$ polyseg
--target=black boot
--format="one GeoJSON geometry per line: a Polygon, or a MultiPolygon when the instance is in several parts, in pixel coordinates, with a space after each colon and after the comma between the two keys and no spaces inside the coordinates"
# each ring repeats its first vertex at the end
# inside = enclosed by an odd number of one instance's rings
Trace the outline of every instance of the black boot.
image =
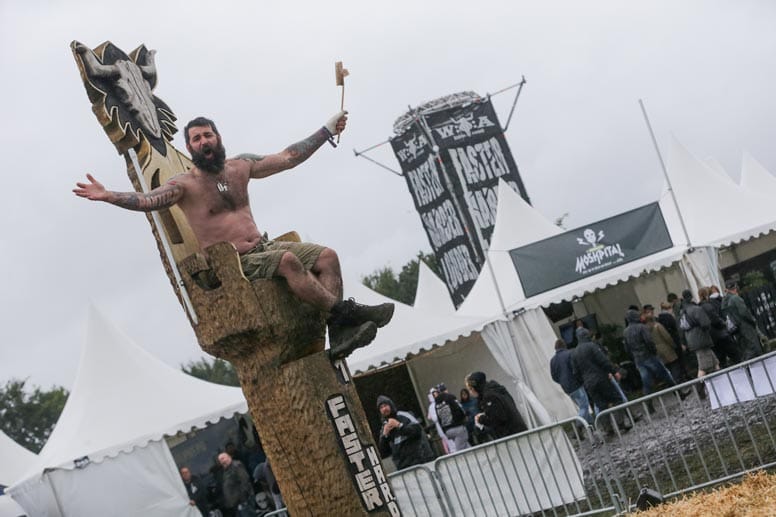
{"type": "Polygon", "coordinates": [[[382,327],[388,324],[393,316],[394,310],[394,303],[386,303],[374,306],[369,306],[356,303],[354,299],[350,298],[351,299],[339,301],[332,307],[330,321],[345,325],[358,325],[370,321],[375,323],[377,327],[382,327]]]}
{"type": "Polygon", "coordinates": [[[376,335],[377,327],[374,322],[369,321],[356,326],[347,326],[336,323],[328,323],[330,347],[328,352],[330,360],[336,360],[343,359],[352,353],[356,349],[367,345],[373,341],[376,335]]]}

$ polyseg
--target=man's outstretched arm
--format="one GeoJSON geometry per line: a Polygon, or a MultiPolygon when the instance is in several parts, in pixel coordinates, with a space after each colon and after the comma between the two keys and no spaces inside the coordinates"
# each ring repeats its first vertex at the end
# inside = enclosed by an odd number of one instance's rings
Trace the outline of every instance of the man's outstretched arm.
{"type": "Polygon", "coordinates": [[[88,183],[77,182],[77,188],[72,190],[77,196],[96,201],[104,201],[126,209],[145,212],[164,209],[172,206],[180,200],[183,194],[183,188],[173,179],[148,193],[126,192],[119,192],[109,191],[90,174],[87,174],[88,183]]]}
{"type": "Polygon", "coordinates": [[[333,117],[320,129],[304,140],[295,143],[278,153],[265,156],[247,153],[239,155],[233,158],[250,162],[250,178],[263,178],[282,171],[295,167],[307,159],[331,137],[344,131],[347,120],[347,112],[341,111],[333,117]]]}

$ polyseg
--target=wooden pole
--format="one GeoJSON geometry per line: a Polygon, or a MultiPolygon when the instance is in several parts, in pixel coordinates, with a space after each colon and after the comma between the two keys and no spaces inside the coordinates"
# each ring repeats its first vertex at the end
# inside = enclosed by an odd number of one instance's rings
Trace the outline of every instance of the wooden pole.
{"type": "MultiPolygon", "coordinates": [[[[324,349],[326,328],[323,314],[292,295],[283,279],[249,281],[244,277],[237,252],[231,243],[220,243],[208,248],[206,261],[184,216],[173,210],[149,219],[162,262],[182,305],[187,305],[180,293],[187,293],[192,306],[190,321],[203,350],[232,362],[291,516],[343,515],[401,515],[383,469],[350,375],[342,360],[333,365],[324,349]],[[199,274],[208,270],[219,280],[216,288],[205,287],[198,282],[199,274]]],[[[158,99],[151,93],[157,80],[152,54],[143,45],[128,55],[107,41],[94,50],[74,41],[71,46],[94,112],[117,150],[127,158],[128,173],[136,191],[143,192],[141,177],[152,188],[191,166],[188,158],[171,146],[175,117],[164,102],[164,111],[152,102],[158,99]],[[133,105],[106,106],[106,99],[126,99],[126,84],[120,82],[122,73],[130,74],[132,86],[144,95],[131,96],[133,105]],[[149,116],[142,122],[135,117],[141,112],[149,116]],[[160,130],[153,124],[163,119],[160,130]]],[[[348,74],[340,65],[341,76],[348,74]]]]}
{"type": "MultiPolygon", "coordinates": [[[[336,61],[335,64],[335,77],[336,85],[342,87],[341,92],[341,105],[340,110],[344,112],[344,101],[345,87],[344,78],[349,75],[349,71],[343,67],[342,61],[336,61]]],[[[340,140],[340,133],[337,136],[337,144],[340,140]]]]}

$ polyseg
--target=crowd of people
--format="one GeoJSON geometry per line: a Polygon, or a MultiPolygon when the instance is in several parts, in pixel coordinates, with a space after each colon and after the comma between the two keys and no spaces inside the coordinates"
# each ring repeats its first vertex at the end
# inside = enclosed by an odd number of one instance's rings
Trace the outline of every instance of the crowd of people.
{"type": "MultiPolygon", "coordinates": [[[[755,318],[740,295],[735,281],[728,281],[723,296],[717,286],[701,287],[695,298],[689,289],[684,290],[680,297],[670,292],[665,301],[660,303],[660,312],[656,314],[654,306],[647,304],[642,307],[631,305],[626,311],[622,343],[638,374],[642,395],[650,395],[657,385],[672,386],[713,372],[759,356],[763,353],[761,338],[755,318]]],[[[611,360],[609,352],[599,341],[594,340],[582,321],[578,321],[575,333],[577,342],[576,347],[570,350],[562,338],[555,342],[555,353],[550,362],[551,377],[575,403],[580,418],[592,424],[594,414],[628,401],[620,383],[627,371],[611,360]]],[[[627,432],[634,422],[625,421],[624,415],[616,414],[615,419],[620,431],[627,432]]],[[[698,396],[705,397],[703,386],[698,384],[698,396]]],[[[690,390],[680,390],[679,395],[683,398],[690,394],[690,390]]],[[[647,410],[654,412],[651,401],[646,401],[647,410]]],[[[611,434],[615,431],[604,423],[607,432],[611,434]]]]}
{"type": "MultiPolygon", "coordinates": [[[[650,395],[659,385],[672,386],[758,356],[763,352],[756,320],[739,294],[737,284],[728,282],[723,296],[715,286],[699,288],[696,298],[690,290],[684,290],[680,297],[670,292],[657,313],[653,305],[631,306],[626,309],[622,345],[632,361],[643,396],[650,395]]],[[[433,461],[440,454],[452,453],[527,430],[527,426],[512,397],[504,386],[493,380],[488,380],[484,372],[475,371],[467,375],[457,398],[443,383],[432,386],[428,393],[427,423],[410,411],[398,408],[390,397],[381,394],[376,401],[381,418],[378,446],[383,457],[391,456],[398,470],[433,461]],[[431,442],[439,444],[437,452],[431,442]]],[[[192,505],[197,507],[205,517],[238,517],[262,515],[283,506],[282,497],[268,462],[264,461],[248,467],[232,444],[227,444],[211,471],[215,483],[204,488],[184,465],[180,472],[192,505]]],[[[595,414],[629,401],[621,385],[627,370],[611,360],[609,350],[579,321],[575,332],[576,346],[571,349],[563,339],[555,341],[555,353],[550,362],[551,377],[576,404],[580,418],[592,426],[595,414]]],[[[641,416],[616,412],[613,417],[620,432],[627,432],[641,416]]],[[[604,422],[604,430],[609,434],[614,433],[614,428],[604,422]]],[[[678,393],[683,398],[690,394],[690,390],[683,390],[678,393]]],[[[654,412],[652,405],[646,402],[647,410],[654,412]]],[[[705,396],[701,384],[698,395],[705,396]]]]}
{"type": "Polygon", "coordinates": [[[429,391],[429,405],[426,417],[430,425],[426,426],[410,411],[398,409],[392,399],[384,395],[377,397],[377,407],[382,419],[382,426],[379,433],[378,446],[383,457],[391,456],[398,470],[433,461],[437,456],[429,439],[429,432],[437,435],[442,448],[441,454],[448,454],[467,449],[471,446],[525,431],[527,427],[512,397],[504,386],[493,380],[488,380],[485,373],[477,371],[465,376],[466,387],[461,389],[459,399],[449,392],[444,382],[432,387],[429,391]]]}
{"type": "Polygon", "coordinates": [[[204,517],[260,517],[278,509],[285,507],[280,490],[266,456],[246,458],[244,452],[240,452],[234,442],[229,441],[225,446],[223,451],[217,454],[206,480],[192,474],[188,466],[180,466],[180,475],[189,498],[189,504],[197,508],[204,517]]]}

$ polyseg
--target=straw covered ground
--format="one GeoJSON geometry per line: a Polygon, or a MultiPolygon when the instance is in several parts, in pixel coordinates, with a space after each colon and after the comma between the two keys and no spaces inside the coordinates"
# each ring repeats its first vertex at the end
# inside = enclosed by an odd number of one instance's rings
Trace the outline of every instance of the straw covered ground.
{"type": "Polygon", "coordinates": [[[773,516],[776,512],[776,474],[770,474],[760,471],[743,478],[742,482],[718,488],[710,492],[685,496],[642,512],[636,512],[641,517],[673,516],[692,517],[705,517],[711,515],[722,517],[748,517],[773,516]]]}

